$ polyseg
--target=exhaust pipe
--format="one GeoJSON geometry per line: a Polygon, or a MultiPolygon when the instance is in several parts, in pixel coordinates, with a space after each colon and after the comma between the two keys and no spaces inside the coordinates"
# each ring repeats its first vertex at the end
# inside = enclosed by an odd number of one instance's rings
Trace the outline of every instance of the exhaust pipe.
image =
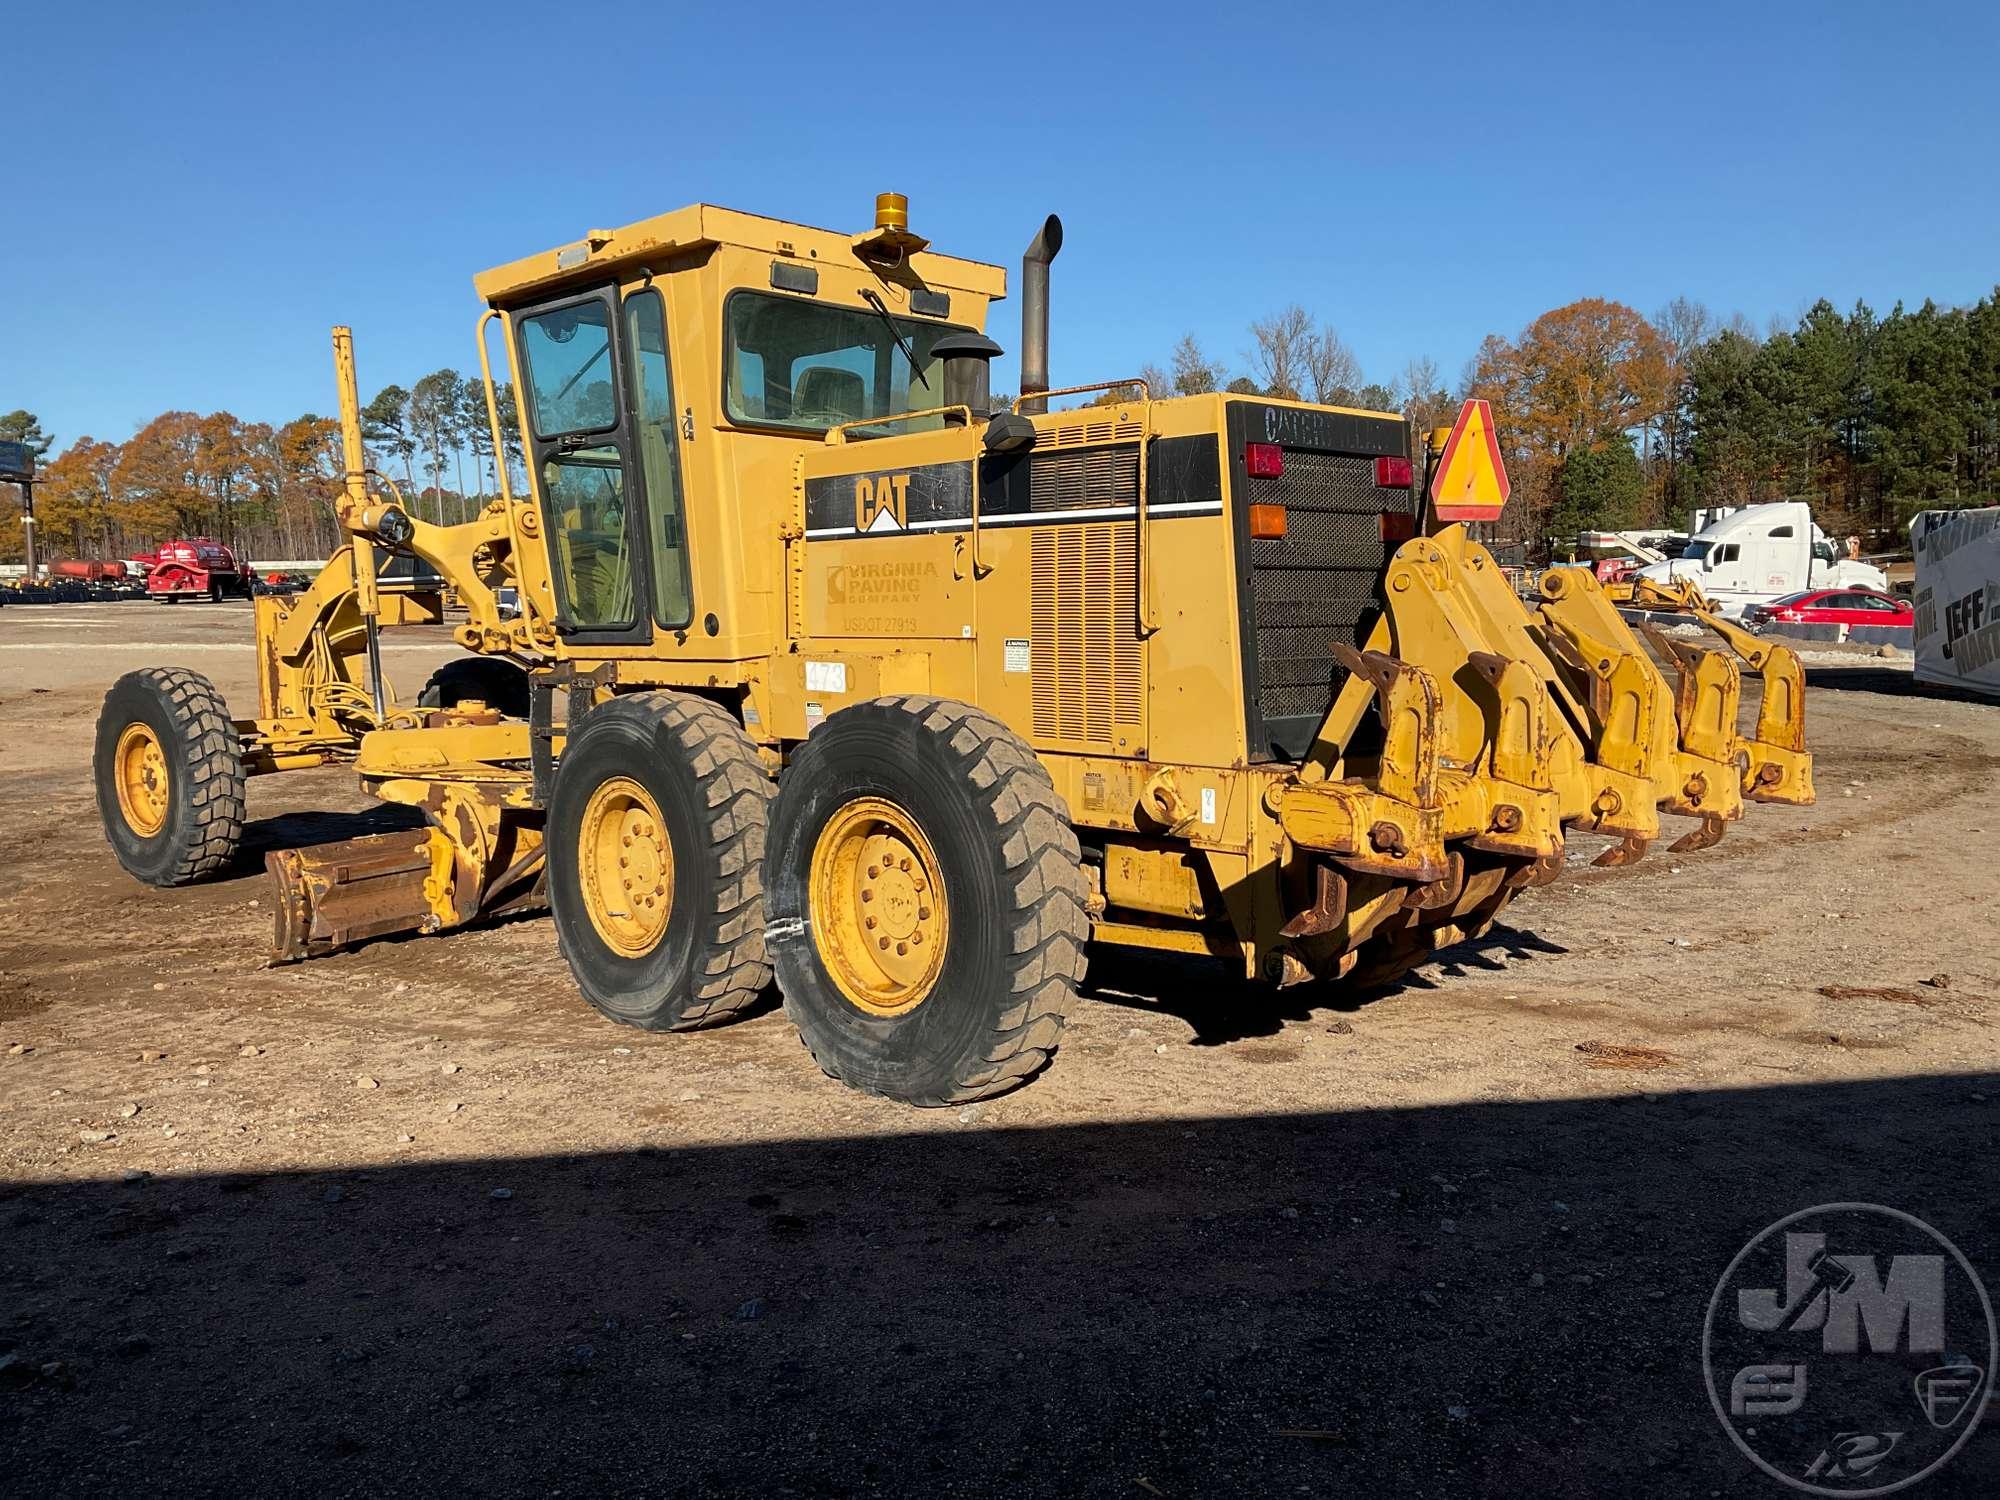
{"type": "Polygon", "coordinates": [[[1021,412],[1046,412],[1046,400],[1028,399],[1049,391],[1049,266],[1062,247],[1063,231],[1060,219],[1051,213],[1023,256],[1021,371],[1021,412]]]}

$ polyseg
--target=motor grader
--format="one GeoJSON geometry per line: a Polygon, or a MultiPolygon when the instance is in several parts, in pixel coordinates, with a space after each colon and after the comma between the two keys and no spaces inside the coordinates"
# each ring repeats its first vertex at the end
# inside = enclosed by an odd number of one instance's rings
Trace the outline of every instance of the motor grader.
{"type": "Polygon", "coordinates": [[[1134,380],[1049,389],[1049,276],[1062,226],[1050,216],[1025,254],[1020,399],[992,399],[987,315],[1008,290],[1002,268],[933,252],[889,194],[868,231],[849,235],[698,204],[480,274],[479,349],[495,452],[506,453],[488,348],[496,324],[519,405],[527,481],[460,526],[422,522],[364,452],[349,333],[333,333],[346,471],[338,512],[349,541],[301,596],[256,601],[257,713],[235,720],[206,679],[175,667],[131,673],[107,695],[95,753],[99,804],[116,856],[140,880],[170,886],[230,871],[244,824],[246,777],[343,762],[376,797],[421,811],[421,827],[275,853],[278,960],[546,905],[579,991],[608,1018],[655,1031],[727,1022],[775,983],[807,1046],[826,1072],[860,1089],[928,1105],[985,1097],[1029,1077],[1054,1052],[1092,943],[1219,958],[1256,980],[1380,983],[1492,923],[1515,893],[1555,876],[1571,829],[1609,837],[1608,862],[1641,856],[1669,816],[1697,820],[1675,849],[1711,844],[1750,801],[1811,801],[1798,659],[1689,604],[1729,650],[1659,640],[1671,682],[1585,570],[1551,570],[1529,608],[1480,544],[1425,502],[1424,472],[1439,449],[1395,415],[1224,393],[1164,399],[1134,380]],[[442,617],[445,593],[464,608],[457,659],[406,704],[381,673],[379,631],[442,617]],[[378,574],[385,556],[427,563],[444,590],[390,590],[378,574]],[[1739,732],[1739,654],[1763,679],[1755,730],[1739,732]]]}

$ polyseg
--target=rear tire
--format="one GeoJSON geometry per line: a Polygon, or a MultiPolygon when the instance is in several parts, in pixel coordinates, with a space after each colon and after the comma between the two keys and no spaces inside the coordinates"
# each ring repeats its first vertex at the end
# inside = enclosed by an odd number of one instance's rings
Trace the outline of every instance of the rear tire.
{"type": "Polygon", "coordinates": [[[449,709],[467,701],[481,701],[510,718],[527,719],[530,709],[530,684],[525,670],[512,661],[497,657],[471,656],[451,660],[433,672],[418,695],[417,705],[429,709],[449,709]]]}
{"type": "Polygon", "coordinates": [[[765,863],[766,906],[773,961],[788,1012],[823,1071],[862,1091],[932,1107],[979,1099],[1011,1089],[1041,1069],[1053,1054],[1082,973],[1088,928],[1077,838],[1045,768],[1021,739],[996,719],[963,703],[915,695],[854,705],[831,716],[797,752],[782,784],[765,863]]]}
{"type": "Polygon", "coordinates": [[[240,844],[245,816],[245,782],[240,743],[222,697],[205,676],[180,668],[152,668],[125,674],[109,690],[98,720],[93,775],[101,820],[118,862],[134,877],[156,887],[185,886],[229,867],[240,844]]]}
{"type": "Polygon", "coordinates": [[[731,714],[707,700],[665,691],[626,695],[592,710],[564,748],[547,817],[548,892],[561,950],[585,999],[611,1020],[646,1030],[688,1030],[722,1024],[756,1001],[769,983],[760,877],[771,785],[753,746],[731,714]]]}

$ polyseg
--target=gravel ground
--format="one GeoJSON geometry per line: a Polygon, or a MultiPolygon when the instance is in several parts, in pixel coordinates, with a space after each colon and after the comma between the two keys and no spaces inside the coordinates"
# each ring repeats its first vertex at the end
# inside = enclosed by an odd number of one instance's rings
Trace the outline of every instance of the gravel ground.
{"type": "MultiPolygon", "coordinates": [[[[855,1095],[819,1075],[777,1008],[715,1033],[661,1038],[611,1028],[575,998],[545,920],[526,919],[269,970],[264,849],[379,828],[384,818],[338,769],[253,781],[251,847],[232,879],[175,893],[138,888],[115,866],[97,828],[87,766],[102,691],[130,667],[176,661],[211,675],[243,713],[252,701],[247,608],[135,604],[0,610],[0,837],[11,858],[0,911],[0,1429],[9,1489],[20,1494],[547,1492],[1177,1496],[1528,1489],[1552,1495],[1781,1493],[1733,1450],[1706,1403],[1701,1322],[1718,1274],[1756,1230],[1823,1200],[1878,1200],[1923,1216],[2000,1279],[2000,1210],[1990,1185],[2000,1107],[2000,960],[1993,953],[2000,707],[1913,695],[1906,665],[1833,650],[1811,668],[1817,807],[1758,807],[1714,850],[1599,871],[1581,839],[1568,877],[1517,902],[1501,926],[1386,992],[1258,992],[1200,966],[1100,956],[1055,1067],[1018,1094],[962,1111],[915,1112],[855,1095]]],[[[2000,1427],[1990,1423],[1917,1494],[1992,1494],[2000,1427]]],[[[449,649],[434,631],[392,637],[389,667],[412,687],[449,649]]]]}

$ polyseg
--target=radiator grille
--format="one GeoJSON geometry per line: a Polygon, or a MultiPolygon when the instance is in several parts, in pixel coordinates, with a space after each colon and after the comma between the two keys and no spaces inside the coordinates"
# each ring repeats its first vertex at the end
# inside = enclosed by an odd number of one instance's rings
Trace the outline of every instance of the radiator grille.
{"type": "Polygon", "coordinates": [[[1137,505],[1138,451],[1135,447],[1090,447],[1066,452],[1033,454],[1029,461],[1030,511],[1107,508],[1137,505]]]}
{"type": "Polygon", "coordinates": [[[1121,734],[1129,745],[1141,742],[1144,704],[1142,646],[1136,634],[1134,526],[1127,522],[1036,527],[1031,535],[1031,669],[1033,728],[1038,739],[1115,749],[1121,734]]]}
{"type": "Polygon", "coordinates": [[[1409,492],[1376,488],[1373,458],[1286,448],[1281,476],[1247,479],[1246,502],[1277,502],[1287,507],[1287,534],[1283,539],[1250,541],[1250,575],[1257,664],[1257,701],[1265,722],[1324,714],[1337,687],[1339,671],[1328,648],[1334,639],[1357,646],[1379,608],[1378,585],[1386,558],[1379,517],[1384,511],[1409,512],[1409,492]]]}
{"type": "Polygon", "coordinates": [[[1138,441],[1142,432],[1142,424],[1137,421],[1096,420],[1066,423],[1040,432],[1037,443],[1038,449],[1120,441],[1138,441]]]}

